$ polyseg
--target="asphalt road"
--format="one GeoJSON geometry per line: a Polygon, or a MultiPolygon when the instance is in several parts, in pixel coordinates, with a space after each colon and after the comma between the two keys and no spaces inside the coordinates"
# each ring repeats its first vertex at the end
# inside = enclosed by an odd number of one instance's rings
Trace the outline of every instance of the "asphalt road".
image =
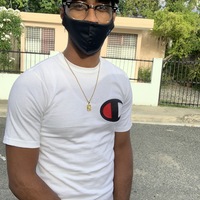
{"type": "Polygon", "coordinates": [[[134,185],[131,200],[200,200],[200,133],[199,128],[178,126],[151,125],[135,124],[132,129],[132,138],[135,160],[134,185]]]}
{"type": "MultiPolygon", "coordinates": [[[[133,187],[131,196],[131,200],[200,200],[200,135],[199,128],[178,126],[153,125],[143,124],[133,124],[131,137],[133,146],[134,156],[134,170],[133,187]]],[[[8,189],[7,184],[5,153],[3,144],[1,142],[0,147],[0,200],[16,200],[8,189]]],[[[0,137],[2,142],[3,133],[5,124],[5,118],[0,118],[0,137]]]]}

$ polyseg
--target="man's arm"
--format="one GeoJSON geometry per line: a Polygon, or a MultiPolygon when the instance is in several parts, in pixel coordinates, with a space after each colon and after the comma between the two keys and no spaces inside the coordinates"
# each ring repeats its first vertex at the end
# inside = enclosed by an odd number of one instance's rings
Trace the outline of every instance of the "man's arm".
{"type": "Polygon", "coordinates": [[[114,200],[129,200],[131,191],[133,174],[133,157],[131,144],[130,137],[130,131],[126,132],[120,133],[115,133],[115,141],[114,150],[115,154],[114,167],[114,200]]]}
{"type": "Polygon", "coordinates": [[[8,170],[9,186],[14,195],[20,200],[60,200],[60,199],[40,178],[36,173],[36,167],[38,160],[39,150],[38,148],[32,149],[24,148],[20,148],[12,146],[6,145],[7,167],[8,170]]]}

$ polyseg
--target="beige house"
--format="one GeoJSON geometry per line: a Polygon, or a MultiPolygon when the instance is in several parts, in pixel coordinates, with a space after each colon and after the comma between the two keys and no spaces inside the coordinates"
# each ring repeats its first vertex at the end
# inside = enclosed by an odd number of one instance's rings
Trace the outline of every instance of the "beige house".
{"type": "MultiPolygon", "coordinates": [[[[155,37],[151,36],[151,31],[154,25],[154,20],[150,19],[120,17],[116,17],[115,23],[115,27],[110,35],[106,39],[102,48],[101,55],[109,60],[118,66],[124,69],[125,65],[127,69],[125,70],[130,77],[137,77],[138,65],[132,61],[134,59],[152,60],[154,58],[164,58],[164,46],[160,45],[158,41],[155,37]]],[[[21,15],[22,20],[25,27],[25,30],[21,40],[21,51],[26,52],[33,52],[38,53],[36,58],[33,59],[33,55],[26,54],[22,55],[21,60],[21,71],[25,70],[29,68],[37,62],[47,57],[47,54],[55,54],[55,52],[60,52],[64,50],[67,44],[68,34],[62,25],[60,15],[52,14],[46,14],[30,13],[22,12],[21,15]]]]}

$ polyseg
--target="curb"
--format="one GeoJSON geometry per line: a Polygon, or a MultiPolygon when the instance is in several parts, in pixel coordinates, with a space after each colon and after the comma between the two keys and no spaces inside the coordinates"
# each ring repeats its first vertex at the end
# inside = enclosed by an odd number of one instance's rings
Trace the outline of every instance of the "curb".
{"type": "Polygon", "coordinates": [[[132,123],[148,124],[157,125],[162,125],[179,126],[196,127],[200,127],[200,120],[199,116],[195,118],[195,116],[193,115],[186,115],[182,117],[167,116],[163,116],[157,115],[158,116],[148,115],[144,115],[136,114],[132,116],[132,123]]]}
{"type": "Polygon", "coordinates": [[[0,111],[0,117],[2,118],[6,118],[7,114],[7,112],[5,111],[0,111]]]}
{"type": "Polygon", "coordinates": [[[171,126],[175,126],[190,127],[199,128],[200,126],[200,124],[196,124],[184,123],[174,123],[170,122],[172,123],[166,122],[152,122],[144,121],[146,122],[142,121],[144,122],[136,121],[132,121],[133,124],[143,124],[156,125],[160,125],[171,126]]]}
{"type": "Polygon", "coordinates": [[[0,100],[0,117],[6,117],[7,113],[7,109],[8,101],[6,100],[0,100]]]}

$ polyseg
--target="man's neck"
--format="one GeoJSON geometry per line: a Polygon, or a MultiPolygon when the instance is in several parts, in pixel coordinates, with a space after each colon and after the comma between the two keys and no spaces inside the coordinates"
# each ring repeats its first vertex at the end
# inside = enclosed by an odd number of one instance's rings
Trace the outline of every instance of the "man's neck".
{"type": "Polygon", "coordinates": [[[90,68],[97,66],[99,62],[100,51],[94,54],[89,56],[87,55],[82,54],[75,49],[75,48],[71,46],[73,45],[68,45],[66,49],[65,49],[63,53],[66,58],[72,63],[81,67],[90,68]]]}

